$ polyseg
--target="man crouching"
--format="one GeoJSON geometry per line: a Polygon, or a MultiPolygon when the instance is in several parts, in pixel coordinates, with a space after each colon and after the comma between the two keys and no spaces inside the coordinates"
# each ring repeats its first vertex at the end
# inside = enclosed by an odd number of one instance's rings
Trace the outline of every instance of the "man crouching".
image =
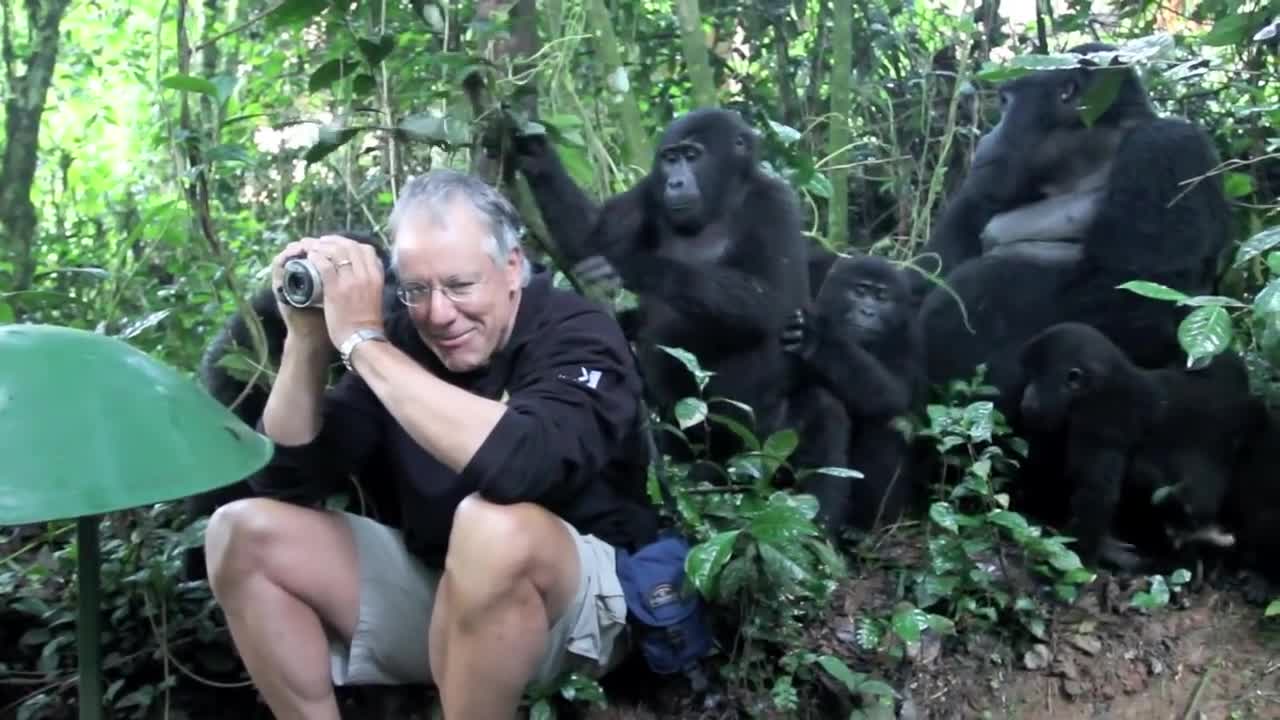
{"type": "Polygon", "coordinates": [[[399,492],[403,531],[355,515],[317,510],[263,496],[227,504],[211,516],[205,540],[210,583],[244,663],[277,718],[339,718],[333,685],[426,683],[438,686],[447,719],[513,718],[526,687],[549,683],[567,669],[599,676],[622,660],[627,609],[615,570],[615,547],[635,549],[655,539],[657,518],[643,491],[647,453],[641,427],[641,383],[627,342],[611,316],[582,297],[552,287],[549,272],[533,274],[519,244],[521,221],[506,199],[478,178],[440,169],[407,183],[390,219],[398,307],[383,318],[383,268],[371,248],[341,237],[304,238],[287,246],[273,261],[273,286],[281,287],[285,260],[305,254],[323,280],[323,310],[279,303],[288,331],[278,374],[259,428],[276,443],[275,456],[250,483],[260,495],[297,501],[331,492],[320,479],[356,473],[367,483],[392,483],[399,492]],[[351,371],[326,392],[326,354],[336,346],[351,371]]]}

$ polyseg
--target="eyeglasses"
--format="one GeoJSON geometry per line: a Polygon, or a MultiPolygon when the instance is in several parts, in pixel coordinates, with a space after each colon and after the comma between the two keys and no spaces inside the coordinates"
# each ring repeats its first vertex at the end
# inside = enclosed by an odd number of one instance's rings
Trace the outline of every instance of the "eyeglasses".
{"type": "MultiPolygon", "coordinates": [[[[455,280],[439,285],[440,292],[453,303],[464,303],[473,298],[481,284],[481,280],[455,280]]],[[[406,306],[414,307],[430,301],[430,297],[435,287],[429,283],[410,283],[397,287],[396,292],[397,298],[406,306]]]]}

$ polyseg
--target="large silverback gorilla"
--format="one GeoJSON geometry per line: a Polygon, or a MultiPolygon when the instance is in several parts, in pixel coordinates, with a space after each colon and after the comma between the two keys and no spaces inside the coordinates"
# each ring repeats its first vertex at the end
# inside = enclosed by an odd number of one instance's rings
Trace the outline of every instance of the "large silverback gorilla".
{"type": "MultiPolygon", "coordinates": [[[[1072,69],[1041,71],[1010,81],[1001,88],[1002,118],[979,143],[971,172],[945,210],[925,250],[940,255],[945,281],[959,297],[959,302],[943,288],[933,288],[924,299],[919,316],[927,345],[928,373],[931,384],[969,376],[980,362],[988,364],[988,380],[1003,391],[1005,409],[1015,410],[1019,381],[1017,351],[1031,336],[1057,322],[1078,321],[1097,327],[1141,366],[1158,367],[1180,359],[1175,329],[1185,310],[1170,303],[1147,299],[1116,287],[1130,280],[1151,280],[1191,293],[1211,292],[1230,231],[1229,209],[1217,174],[1186,186],[1183,182],[1207,175],[1218,163],[1217,153],[1204,131],[1183,120],[1157,117],[1133,68],[1083,65],[1072,69]],[[1079,108],[1108,73],[1119,82],[1114,100],[1090,127],[1084,123],[1079,108]],[[966,327],[959,303],[963,303],[972,332],[966,327]]],[[[1081,54],[1115,49],[1096,42],[1071,49],[1081,54]]]]}
{"type": "MultiPolygon", "coordinates": [[[[657,410],[666,418],[679,399],[698,392],[686,368],[657,346],[677,346],[695,354],[703,367],[714,371],[704,395],[748,404],[755,412],[755,433],[760,437],[788,424],[780,331],[791,311],[809,300],[806,245],[796,195],[784,181],[761,173],[755,133],[736,112],[702,108],[675,119],[660,137],[650,173],[638,184],[596,206],[575,184],[542,134],[516,137],[517,164],[528,180],[552,239],[577,276],[588,285],[622,286],[638,295],[638,308],[618,314],[621,324],[636,344],[648,390],[657,410]]],[[[721,461],[742,447],[737,436],[715,422],[706,438],[691,427],[690,437],[707,443],[713,460],[721,461]]],[[[710,410],[744,422],[749,419],[731,403],[716,402],[710,410]]],[[[664,450],[678,451],[665,439],[664,450]]]]}

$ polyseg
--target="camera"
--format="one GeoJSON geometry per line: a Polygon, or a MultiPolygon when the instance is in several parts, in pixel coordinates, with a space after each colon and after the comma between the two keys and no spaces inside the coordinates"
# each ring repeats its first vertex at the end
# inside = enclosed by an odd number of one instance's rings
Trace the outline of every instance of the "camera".
{"type": "Polygon", "coordinates": [[[322,278],[313,264],[302,255],[286,261],[283,267],[284,275],[282,286],[279,291],[281,298],[290,305],[298,308],[321,307],[323,302],[323,289],[322,278]]]}

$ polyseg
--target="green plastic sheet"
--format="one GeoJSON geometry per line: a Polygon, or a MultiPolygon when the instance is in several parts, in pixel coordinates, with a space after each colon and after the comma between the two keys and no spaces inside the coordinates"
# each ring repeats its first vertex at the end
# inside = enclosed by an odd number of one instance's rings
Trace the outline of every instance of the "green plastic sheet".
{"type": "Polygon", "coordinates": [[[29,523],[103,513],[175,499],[234,483],[262,467],[273,453],[270,440],[248,427],[192,380],[123,341],[87,331],[49,325],[19,324],[0,326],[0,525],[29,523]]]}

